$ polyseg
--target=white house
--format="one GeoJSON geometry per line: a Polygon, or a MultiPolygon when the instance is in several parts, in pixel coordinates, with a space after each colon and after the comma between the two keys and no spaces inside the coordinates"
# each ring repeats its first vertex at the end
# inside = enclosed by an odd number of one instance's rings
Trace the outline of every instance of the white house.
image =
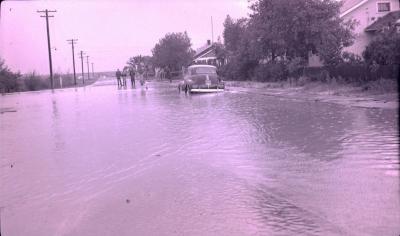
{"type": "MultiPolygon", "coordinates": [[[[346,20],[356,20],[357,24],[354,30],[355,37],[353,45],[350,46],[344,49],[344,51],[353,53],[360,56],[376,34],[385,27],[391,24],[396,24],[400,18],[400,0],[343,0],[343,5],[341,9],[340,17],[346,20]]],[[[309,67],[321,66],[322,64],[318,56],[312,55],[309,59],[309,67]]]]}
{"type": "Polygon", "coordinates": [[[389,23],[392,19],[395,23],[400,9],[400,0],[345,0],[342,7],[340,17],[346,20],[349,19],[355,19],[358,23],[354,29],[355,37],[354,43],[351,47],[345,48],[345,51],[351,52],[361,56],[363,51],[370,42],[376,32],[380,30],[376,27],[384,27],[385,23],[389,23]]]}

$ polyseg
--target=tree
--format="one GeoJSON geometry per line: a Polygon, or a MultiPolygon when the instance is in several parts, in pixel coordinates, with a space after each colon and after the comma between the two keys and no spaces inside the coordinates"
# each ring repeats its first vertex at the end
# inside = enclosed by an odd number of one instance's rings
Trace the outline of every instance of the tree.
{"type": "Polygon", "coordinates": [[[268,0],[261,0],[252,4],[250,8],[254,12],[250,15],[249,26],[249,30],[257,45],[260,59],[276,61],[276,59],[285,60],[291,60],[299,57],[307,61],[310,52],[318,55],[323,59],[326,64],[332,63],[332,58],[340,57],[342,49],[352,43],[352,30],[354,25],[354,21],[345,21],[339,16],[341,3],[340,1],[330,0],[268,0]]]}
{"type": "Polygon", "coordinates": [[[153,64],[152,61],[153,60],[151,56],[147,56],[137,55],[138,56],[131,57],[127,62],[128,65],[132,67],[134,67],[139,64],[142,63],[145,65],[151,66],[153,64]]]}
{"type": "Polygon", "coordinates": [[[351,45],[353,38],[352,31],[356,21],[344,21],[339,15],[342,2],[334,0],[258,0],[252,2],[250,8],[252,12],[248,19],[234,20],[228,15],[224,23],[224,37],[228,58],[228,64],[226,68],[230,68],[240,74],[233,73],[231,77],[245,79],[254,76],[263,80],[272,80],[283,79],[286,75],[295,73],[306,66],[310,53],[318,55],[326,65],[334,65],[340,62],[343,48],[351,45]],[[264,74],[277,75],[276,78],[263,78],[264,74]]]}
{"type": "Polygon", "coordinates": [[[378,34],[366,48],[363,53],[363,57],[366,62],[370,65],[374,63],[381,65],[400,65],[400,33],[398,32],[396,27],[391,27],[382,32],[378,32],[378,34]]]}
{"type": "Polygon", "coordinates": [[[186,32],[182,33],[170,33],[166,34],[164,38],[160,39],[158,43],[155,46],[152,51],[153,55],[153,61],[155,66],[160,67],[164,67],[168,66],[172,70],[180,70],[182,66],[188,65],[191,61],[193,56],[194,56],[194,52],[191,48],[191,43],[189,38],[186,32]]]}
{"type": "Polygon", "coordinates": [[[235,21],[228,14],[223,24],[224,26],[223,36],[226,49],[227,50],[231,52],[234,52],[238,50],[240,44],[245,33],[247,21],[246,19],[242,18],[235,21]]]}
{"type": "Polygon", "coordinates": [[[0,59],[0,92],[13,92],[18,90],[19,86],[17,79],[21,75],[18,73],[13,73],[5,64],[4,60],[0,59]]]}

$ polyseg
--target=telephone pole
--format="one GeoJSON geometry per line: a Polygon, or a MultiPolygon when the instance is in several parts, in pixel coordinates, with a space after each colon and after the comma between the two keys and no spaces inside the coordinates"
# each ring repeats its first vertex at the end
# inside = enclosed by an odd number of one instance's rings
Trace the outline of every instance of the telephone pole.
{"type": "Polygon", "coordinates": [[[84,75],[83,60],[83,51],[80,51],[81,62],[82,76],[83,80],[83,84],[85,84],[84,75]]]}
{"type": "Polygon", "coordinates": [[[86,56],[87,66],[87,71],[88,79],[90,79],[90,75],[89,72],[90,74],[89,67],[89,59],[88,61],[89,56],[86,56]]]}
{"type": "Polygon", "coordinates": [[[95,77],[94,74],[94,63],[93,62],[91,63],[92,67],[92,73],[93,79],[95,77]]]}
{"type": "Polygon", "coordinates": [[[45,13],[45,15],[39,17],[45,17],[46,19],[47,36],[48,46],[49,61],[50,75],[51,88],[54,89],[53,76],[52,65],[51,48],[50,39],[49,26],[49,22],[48,18],[50,17],[54,17],[53,15],[49,15],[49,12],[52,13],[56,12],[56,10],[52,10],[44,9],[46,10],[36,11],[39,13],[45,13]]]}
{"type": "Polygon", "coordinates": [[[77,39],[70,39],[66,41],[70,42],[68,43],[72,45],[72,50],[73,66],[74,80],[74,84],[76,87],[77,83],[76,78],[75,63],[74,54],[75,56],[74,51],[74,44],[76,43],[77,39]]]}

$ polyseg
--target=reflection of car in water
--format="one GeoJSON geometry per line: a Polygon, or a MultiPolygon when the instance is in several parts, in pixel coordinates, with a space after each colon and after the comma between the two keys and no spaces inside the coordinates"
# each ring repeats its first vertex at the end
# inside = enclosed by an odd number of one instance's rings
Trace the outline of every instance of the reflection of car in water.
{"type": "Polygon", "coordinates": [[[219,92],[224,91],[225,85],[221,78],[218,76],[216,70],[218,69],[214,66],[208,65],[192,65],[187,68],[187,72],[184,76],[184,80],[179,84],[179,91],[183,90],[186,93],[200,93],[215,92],[219,92]]]}

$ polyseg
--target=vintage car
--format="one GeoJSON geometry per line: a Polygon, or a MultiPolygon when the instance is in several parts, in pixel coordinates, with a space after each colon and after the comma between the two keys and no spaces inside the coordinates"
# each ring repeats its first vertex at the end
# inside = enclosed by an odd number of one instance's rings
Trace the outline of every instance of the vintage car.
{"type": "Polygon", "coordinates": [[[199,93],[216,92],[220,92],[224,91],[225,87],[224,83],[221,78],[217,74],[217,67],[210,65],[192,65],[187,68],[184,75],[184,79],[179,85],[179,91],[185,91],[185,93],[199,93]]]}

